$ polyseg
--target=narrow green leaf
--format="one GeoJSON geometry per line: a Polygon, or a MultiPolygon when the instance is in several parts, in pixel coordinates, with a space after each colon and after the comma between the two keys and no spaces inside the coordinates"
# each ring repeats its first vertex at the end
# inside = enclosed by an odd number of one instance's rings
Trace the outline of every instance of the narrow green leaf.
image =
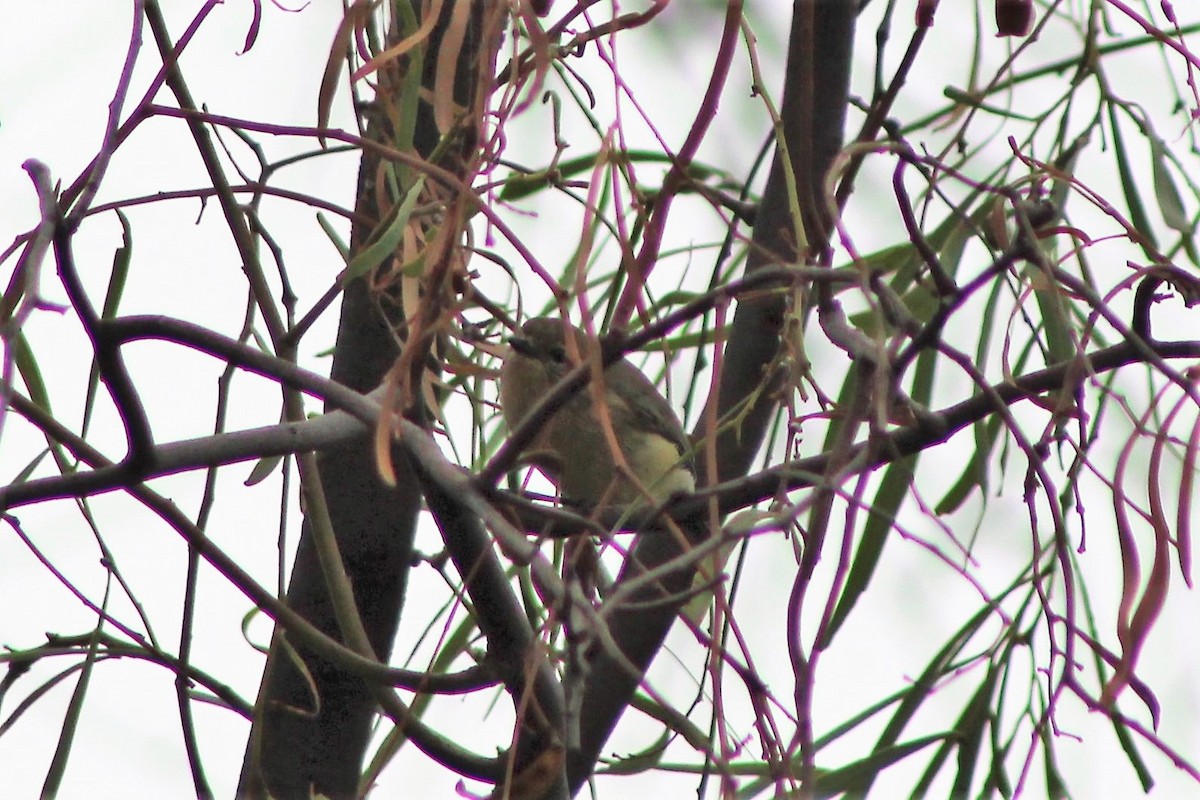
{"type": "Polygon", "coordinates": [[[919,257],[914,246],[911,242],[906,241],[899,244],[889,246],[864,256],[855,265],[874,274],[890,276],[890,287],[895,291],[902,293],[912,284],[916,277],[919,257]]]}
{"type": "Polygon", "coordinates": [[[1137,231],[1144,236],[1153,247],[1157,248],[1157,244],[1139,192],[1134,174],[1129,161],[1128,155],[1116,112],[1116,106],[1110,105],[1108,110],[1113,139],[1113,152],[1122,189],[1125,199],[1130,222],[1137,231]]]}
{"type": "Polygon", "coordinates": [[[11,481],[11,485],[18,485],[24,483],[30,476],[45,457],[51,451],[48,449],[43,449],[15,475],[11,481]]]}
{"type": "Polygon", "coordinates": [[[978,765],[979,753],[985,739],[985,733],[992,720],[990,705],[1000,670],[989,669],[984,679],[961,715],[955,727],[955,731],[958,736],[957,758],[958,768],[950,795],[954,797],[965,797],[969,795],[973,779],[978,765]]]}
{"type": "Polygon", "coordinates": [[[14,340],[14,362],[24,383],[30,399],[33,403],[47,412],[51,412],[50,398],[37,361],[28,341],[23,332],[19,332],[14,340]]]}
{"type": "MultiPolygon", "coordinates": [[[[916,284],[905,293],[900,298],[909,314],[916,320],[923,323],[930,320],[940,304],[939,298],[923,284],[916,284]]],[[[852,314],[849,318],[851,323],[860,329],[867,335],[872,337],[892,335],[893,331],[891,327],[886,325],[874,308],[852,314]]]]}
{"type": "Polygon", "coordinates": [[[668,729],[661,736],[642,751],[614,759],[602,770],[602,774],[627,775],[639,774],[657,768],[672,737],[671,733],[668,729]]]}
{"type": "MultiPolygon", "coordinates": [[[[916,279],[924,265],[911,242],[904,242],[880,250],[863,257],[858,264],[874,272],[891,275],[889,287],[900,296],[910,314],[917,320],[928,321],[939,306],[939,300],[926,283],[918,283],[916,279]]],[[[973,234],[972,226],[968,225],[957,215],[951,215],[926,237],[927,244],[938,254],[942,267],[951,277],[955,275],[966,244],[973,234]]],[[[874,310],[867,310],[850,315],[850,321],[869,335],[879,335],[883,327],[874,310]]],[[[974,216],[981,217],[983,212],[978,210],[974,216]]]]}
{"type": "Polygon", "coordinates": [[[1187,235],[1192,231],[1185,207],[1168,165],[1165,144],[1158,136],[1151,134],[1150,138],[1153,182],[1156,198],[1165,223],[1174,230],[1187,235]]]}
{"type": "Polygon", "coordinates": [[[1185,234],[1181,239],[1180,243],[1189,260],[1193,265],[1200,266],[1200,249],[1197,248],[1195,240],[1193,236],[1189,234],[1185,234]]]}
{"type": "MultiPolygon", "coordinates": [[[[456,659],[466,652],[472,640],[479,632],[474,614],[466,614],[445,641],[428,669],[431,674],[440,674],[448,671],[456,659]]],[[[403,725],[392,728],[371,757],[369,763],[360,776],[359,796],[366,796],[370,788],[375,785],[381,772],[392,760],[409,739],[403,725]]],[[[435,695],[424,693],[416,696],[409,707],[415,719],[421,719],[435,695]]],[[[441,617],[453,605],[460,600],[456,597],[441,608],[435,618],[441,617]]]]}
{"type": "MultiPolygon", "coordinates": [[[[504,185],[499,194],[499,199],[508,202],[518,200],[550,186],[583,174],[589,174],[594,168],[599,155],[599,151],[555,163],[554,169],[523,173],[513,173],[505,179],[504,185]]],[[[606,158],[619,163],[650,163],[673,164],[673,158],[663,152],[642,150],[620,151],[608,151],[606,158]]],[[[725,176],[722,171],[704,164],[693,162],[687,167],[687,175],[694,181],[706,181],[714,176],[725,176]]]]}
{"type": "MultiPolygon", "coordinates": [[[[996,606],[1011,592],[1011,587],[971,617],[932,658],[922,673],[909,687],[899,705],[877,740],[874,750],[879,751],[888,749],[896,744],[903,730],[916,714],[923,702],[935,693],[935,688],[950,667],[961,649],[993,612],[996,606]]],[[[864,776],[863,782],[846,790],[853,796],[865,796],[869,791],[875,776],[864,776]]]]}
{"type": "Polygon", "coordinates": [[[254,641],[250,634],[250,627],[262,614],[261,610],[255,606],[243,615],[240,624],[241,631],[244,641],[254,649],[264,656],[269,653],[269,648],[267,645],[254,641]]]}
{"type": "Polygon", "coordinates": [[[115,211],[122,228],[122,245],[114,252],[112,268],[101,313],[102,319],[109,320],[116,316],[124,291],[129,273],[132,257],[132,242],[131,227],[127,217],[121,210],[115,211]]]}
{"type": "Polygon", "coordinates": [[[879,489],[871,503],[860,541],[843,590],[822,638],[816,645],[817,649],[826,649],[854,606],[865,591],[880,559],[884,545],[892,529],[898,509],[911,487],[918,457],[914,455],[892,463],[885,471],[879,489]]]}
{"type": "MultiPolygon", "coordinates": [[[[339,23],[331,47],[326,55],[325,67],[318,91],[317,126],[319,130],[328,127],[334,98],[345,61],[345,55],[352,46],[353,35],[356,28],[365,23],[370,5],[364,2],[355,2],[348,7],[339,23]]],[[[319,140],[323,147],[325,143],[323,136],[319,140]]]]}
{"type": "MultiPolygon", "coordinates": [[[[52,413],[50,398],[37,361],[27,340],[23,333],[19,333],[13,340],[14,361],[29,396],[30,401],[48,413],[52,413]]],[[[74,471],[73,460],[57,441],[53,441],[47,436],[47,442],[59,470],[64,473],[74,471]]]]}
{"type": "Polygon", "coordinates": [[[1080,155],[1091,142],[1091,131],[1085,131],[1069,144],[1054,160],[1054,166],[1062,176],[1054,178],[1049,198],[1057,212],[1057,219],[1060,220],[1065,215],[1067,203],[1073,192],[1072,178],[1080,155]]]}
{"type": "MultiPolygon", "coordinates": [[[[31,709],[54,689],[72,675],[82,669],[83,664],[81,662],[73,664],[45,680],[34,689],[22,698],[20,702],[0,725],[0,736],[4,736],[11,730],[27,711],[31,709]]],[[[8,676],[6,676],[6,690],[7,688],[8,676]]]]}
{"type": "MultiPolygon", "coordinates": [[[[941,501],[935,505],[935,513],[942,514],[953,512],[978,488],[981,494],[986,497],[991,464],[991,451],[999,433],[1000,421],[998,416],[994,416],[985,423],[981,422],[974,424],[976,448],[959,479],[941,501]]],[[[986,368],[993,328],[992,324],[1004,287],[1003,282],[996,282],[989,294],[982,316],[982,320],[975,358],[977,366],[982,370],[986,368]]]]}
{"type": "MultiPolygon", "coordinates": [[[[837,408],[846,408],[857,390],[857,378],[858,370],[851,369],[846,371],[846,376],[841,386],[835,402],[837,408]]],[[[828,452],[836,444],[843,421],[842,415],[834,415],[829,424],[823,446],[823,451],[828,452]]]]}
{"type": "Polygon", "coordinates": [[[1137,748],[1137,742],[1130,734],[1126,725],[1118,719],[1112,719],[1114,732],[1122,749],[1128,758],[1130,766],[1134,769],[1144,792],[1149,793],[1155,784],[1153,776],[1137,748]]]}
{"type": "Polygon", "coordinates": [[[911,794],[915,797],[927,795],[930,787],[953,751],[957,751],[958,768],[953,786],[948,797],[968,797],[986,724],[990,721],[988,702],[994,689],[997,671],[989,669],[979,687],[963,710],[955,724],[953,737],[948,737],[931,758],[911,794]]]}
{"type": "Polygon", "coordinates": [[[978,227],[990,212],[986,205],[982,205],[968,216],[970,225],[963,221],[957,216],[951,216],[929,239],[930,246],[935,248],[944,271],[952,278],[956,276],[967,244],[973,238],[978,227]]]}
{"type": "Polygon", "coordinates": [[[323,212],[317,212],[317,220],[319,225],[344,260],[349,257],[349,247],[335,226],[323,212]]]}
{"type": "Polygon", "coordinates": [[[944,96],[956,104],[970,107],[993,114],[1001,118],[1012,119],[1024,122],[1037,123],[1040,119],[1017,113],[1011,110],[983,102],[980,98],[971,92],[967,92],[952,86],[946,86],[943,90],[944,96]]]}
{"type": "MultiPolygon", "coordinates": [[[[818,648],[826,648],[868,585],[881,556],[884,545],[892,528],[899,508],[911,487],[919,454],[895,462],[886,469],[878,491],[873,499],[858,547],[845,586],[832,615],[830,623],[818,648]]],[[[919,405],[927,406],[931,400],[937,362],[935,352],[928,350],[920,354],[914,363],[911,399],[919,405]]]]}
{"type": "MultiPolygon", "coordinates": [[[[113,253],[113,261],[101,314],[102,319],[108,320],[116,317],[127,281],[131,262],[132,251],[131,228],[127,216],[119,210],[116,213],[122,229],[122,245],[113,253]]],[[[96,395],[99,389],[99,371],[94,356],[89,372],[85,397],[83,418],[81,424],[81,431],[85,434],[89,430],[91,418],[95,408],[96,395]]]]}
{"type": "Polygon", "coordinates": [[[940,733],[922,737],[894,746],[873,751],[869,756],[853,763],[821,774],[816,781],[815,794],[817,798],[828,798],[844,794],[847,798],[861,796],[854,793],[853,788],[872,781],[885,769],[932,744],[945,740],[949,733],[940,733]]]}
{"type": "MultiPolygon", "coordinates": [[[[89,685],[98,650],[102,623],[98,622],[90,640],[88,650],[80,670],[80,675],[68,706],[53,758],[47,772],[41,795],[43,799],[56,797],[65,773],[89,685]]],[[[107,593],[102,608],[107,606],[107,593]]]]}
{"type": "Polygon", "coordinates": [[[404,232],[424,185],[425,176],[421,175],[415,182],[400,205],[396,207],[390,219],[381,224],[373,241],[356,255],[347,266],[347,280],[361,276],[393,254],[402,239],[404,232]]]}
{"type": "Polygon", "coordinates": [[[1069,301],[1057,283],[1051,284],[1049,276],[1031,266],[1027,272],[1033,286],[1033,290],[1040,311],[1044,334],[1044,343],[1048,352],[1048,360],[1050,364],[1062,363],[1073,357],[1076,351],[1071,333],[1072,327],[1069,320],[1069,301]]]}
{"type": "Polygon", "coordinates": [[[283,460],[283,456],[269,456],[260,459],[256,462],[250,474],[244,482],[244,486],[254,486],[261,482],[271,475],[283,460]]]}
{"type": "Polygon", "coordinates": [[[1000,428],[1002,420],[997,414],[985,421],[974,425],[976,447],[959,478],[942,499],[934,506],[935,514],[942,515],[954,512],[972,495],[975,489],[979,489],[982,493],[986,493],[988,484],[988,469],[991,462],[991,456],[1000,428]]]}
{"type": "Polygon", "coordinates": [[[1049,800],[1062,800],[1069,797],[1065,784],[1054,757],[1054,742],[1048,725],[1042,725],[1040,731],[1042,743],[1043,765],[1045,770],[1046,790],[1045,797],[1049,800]]]}

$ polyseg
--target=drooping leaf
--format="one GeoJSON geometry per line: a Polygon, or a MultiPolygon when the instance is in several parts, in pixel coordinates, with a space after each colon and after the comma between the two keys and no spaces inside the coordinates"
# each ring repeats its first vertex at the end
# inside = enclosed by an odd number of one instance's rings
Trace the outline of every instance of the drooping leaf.
{"type": "Polygon", "coordinates": [[[1135,230],[1143,236],[1153,248],[1157,249],[1157,245],[1137,184],[1123,137],[1115,106],[1109,105],[1109,116],[1113,139],[1113,153],[1130,221],[1135,230]]]}
{"type": "Polygon", "coordinates": [[[347,265],[347,281],[362,275],[394,254],[402,239],[425,182],[425,178],[422,174],[408,191],[402,203],[395,207],[390,218],[378,228],[372,242],[361,250],[347,265]]]}
{"type": "Polygon", "coordinates": [[[875,779],[886,769],[932,744],[945,741],[949,733],[939,733],[925,736],[893,746],[872,751],[867,757],[848,765],[822,773],[816,779],[815,796],[819,798],[831,798],[837,796],[855,796],[851,790],[855,787],[875,779]]]}
{"type": "MultiPolygon", "coordinates": [[[[894,462],[885,471],[878,490],[871,503],[860,541],[844,587],[819,647],[826,648],[868,586],[893,526],[900,507],[912,484],[919,456],[914,455],[894,462]]],[[[936,360],[932,351],[926,351],[918,357],[915,365],[912,400],[921,405],[927,405],[931,396],[936,360]]]]}
{"type": "Polygon", "coordinates": [[[1165,145],[1161,139],[1155,135],[1150,136],[1153,183],[1156,198],[1165,223],[1172,229],[1185,235],[1191,234],[1191,227],[1187,212],[1168,165],[1165,145]]]}

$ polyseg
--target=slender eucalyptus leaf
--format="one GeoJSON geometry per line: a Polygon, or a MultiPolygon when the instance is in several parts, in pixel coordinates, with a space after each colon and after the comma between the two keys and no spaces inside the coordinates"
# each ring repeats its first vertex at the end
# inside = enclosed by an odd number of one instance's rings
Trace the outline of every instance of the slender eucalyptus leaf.
{"type": "Polygon", "coordinates": [[[1165,143],[1156,135],[1151,134],[1150,138],[1153,184],[1160,211],[1166,224],[1172,229],[1185,235],[1190,235],[1192,228],[1188,214],[1167,162],[1165,143]]]}
{"type": "Polygon", "coordinates": [[[943,515],[955,512],[977,489],[986,495],[992,453],[1002,423],[998,416],[972,426],[975,436],[975,448],[961,475],[934,508],[936,514],[943,515]]]}
{"type": "Polygon", "coordinates": [[[995,690],[997,679],[1002,670],[988,669],[984,679],[961,715],[955,727],[955,731],[958,735],[957,758],[958,767],[950,796],[959,797],[968,796],[979,762],[979,755],[985,740],[986,729],[994,722],[990,702],[995,690]]]}
{"type": "MultiPolygon", "coordinates": [[[[544,189],[591,172],[600,156],[598,151],[589,154],[556,162],[552,169],[523,173],[513,173],[506,178],[498,199],[508,202],[519,200],[544,189]]],[[[618,160],[622,163],[674,164],[674,158],[660,151],[630,150],[626,151],[609,151],[605,157],[611,161],[618,160]]],[[[726,176],[720,169],[692,161],[688,166],[687,174],[693,181],[702,182],[716,176],[726,176]]]]}
{"type": "Polygon", "coordinates": [[[269,456],[260,459],[256,462],[249,475],[244,482],[244,486],[253,486],[263,481],[273,473],[283,461],[283,456],[269,456]]]}
{"type": "Polygon", "coordinates": [[[1111,104],[1108,107],[1110,124],[1113,140],[1113,155],[1116,161],[1117,171],[1126,203],[1129,219],[1134,228],[1157,250],[1157,243],[1137,185],[1136,178],[1130,162],[1127,146],[1124,140],[1116,111],[1117,107],[1111,104]]]}
{"type": "Polygon", "coordinates": [[[421,175],[409,189],[402,203],[395,207],[390,219],[380,226],[372,242],[358,253],[347,265],[347,280],[359,277],[394,254],[402,239],[412,213],[416,206],[425,182],[425,176],[421,175]]]}
{"type": "MultiPolygon", "coordinates": [[[[1045,771],[1046,790],[1045,795],[1048,800],[1062,800],[1069,797],[1065,783],[1056,763],[1053,736],[1049,725],[1042,725],[1039,733],[1042,743],[1043,766],[1045,771]]],[[[1151,787],[1146,787],[1147,791],[1151,787]]]]}
{"type": "Polygon", "coordinates": [[[949,734],[939,733],[922,737],[886,748],[874,750],[869,756],[846,766],[824,772],[818,776],[815,789],[815,796],[819,798],[831,798],[839,795],[847,798],[864,796],[856,793],[854,787],[874,781],[886,769],[930,745],[944,741],[949,734]]]}
{"type": "MultiPolygon", "coordinates": [[[[81,665],[80,674],[66,712],[55,751],[43,785],[41,798],[56,798],[64,777],[86,698],[94,665],[96,663],[102,622],[98,622],[89,643],[88,650],[81,665]]],[[[107,593],[102,608],[107,606],[107,593]]]]}
{"type": "MultiPolygon", "coordinates": [[[[885,471],[878,490],[870,505],[867,518],[854,559],[843,590],[821,641],[817,646],[822,649],[827,647],[867,587],[881,557],[884,545],[893,527],[901,504],[911,488],[919,456],[915,455],[893,462],[885,471]]],[[[919,355],[915,363],[911,399],[919,405],[927,406],[932,396],[937,359],[933,350],[926,350],[919,355]]]]}

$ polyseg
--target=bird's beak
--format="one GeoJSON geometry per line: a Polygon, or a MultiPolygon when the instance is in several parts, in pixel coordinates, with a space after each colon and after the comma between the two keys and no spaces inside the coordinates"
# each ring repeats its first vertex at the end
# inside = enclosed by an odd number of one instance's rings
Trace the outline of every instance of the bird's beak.
{"type": "Polygon", "coordinates": [[[533,357],[536,356],[536,349],[531,340],[523,335],[518,334],[510,337],[507,341],[514,351],[522,355],[533,357]]]}

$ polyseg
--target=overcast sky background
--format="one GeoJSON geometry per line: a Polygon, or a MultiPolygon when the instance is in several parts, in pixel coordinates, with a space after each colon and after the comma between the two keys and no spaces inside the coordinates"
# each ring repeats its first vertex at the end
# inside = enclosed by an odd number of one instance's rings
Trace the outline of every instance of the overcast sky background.
{"type": "MultiPolygon", "coordinates": [[[[20,163],[39,158],[64,185],[74,180],[99,147],[106,111],[127,45],[132,13],[127,2],[0,4],[0,237],[5,243],[37,223],[36,199],[20,163]]],[[[931,651],[979,600],[960,576],[913,543],[890,545],[873,591],[822,663],[816,723],[820,732],[919,673],[931,651]]],[[[315,125],[316,92],[339,9],[327,0],[290,14],[266,4],[258,43],[241,56],[251,3],[232,0],[214,10],[182,62],[193,96],[215,113],[294,125],[315,125]]],[[[169,672],[128,661],[97,666],[61,797],[111,798],[187,796],[191,791],[169,672]]],[[[236,333],[245,311],[246,285],[216,206],[183,200],[133,209],[134,261],[123,313],[164,313],[236,333]]],[[[111,494],[91,501],[102,531],[168,648],[176,648],[186,551],[176,536],[134,502],[111,494]]],[[[1163,700],[1162,737],[1194,760],[1200,752],[1197,596],[1177,583],[1173,598],[1142,658],[1139,672],[1163,700]]],[[[205,435],[211,426],[221,365],[173,345],[137,344],[126,353],[159,442],[205,435]]],[[[0,646],[33,647],[47,633],[85,634],[96,622],[5,527],[0,529],[0,646]]],[[[693,115],[697,84],[708,79],[711,39],[696,38],[665,53],[663,41],[639,33],[621,51],[623,71],[653,70],[653,81],[630,81],[669,143],[678,146],[693,115]]],[[[756,665],[785,704],[792,688],[781,631],[791,576],[790,545],[776,534],[752,548],[738,618],[763,661],[756,665]]],[[[279,515],[280,476],[246,489],[247,464],[223,469],[210,531],[213,539],[269,586],[276,571],[274,533],[279,515]]],[[[182,122],[151,120],[116,156],[98,203],[207,182],[182,122]]],[[[202,572],[195,662],[253,701],[263,662],[238,627],[250,608],[244,598],[206,567],[202,572]]],[[[1134,796],[1140,790],[1106,723],[1067,698],[1060,707],[1059,763],[1077,797],[1134,796]]],[[[73,676],[36,704],[0,741],[0,769],[9,797],[34,797],[43,782],[75,680],[73,676]]],[[[60,419],[79,425],[91,352],[73,313],[41,312],[28,327],[60,419]]],[[[59,502],[21,509],[17,516],[49,559],[97,602],[105,589],[96,543],[72,503],[59,502]]],[[[977,503],[950,521],[964,540],[978,521],[980,574],[998,582],[1025,559],[1028,522],[1017,475],[980,517],[977,503]]],[[[342,263],[309,209],[268,201],[263,210],[271,229],[287,236],[287,264],[303,310],[332,283],[342,263]]],[[[766,131],[741,58],[728,85],[718,126],[701,156],[739,175],[755,156],[744,147],[766,131]]],[[[910,108],[940,108],[945,75],[959,75],[965,20],[944,8],[904,100],[910,108]]],[[[505,745],[510,720],[503,697],[488,717],[485,698],[435,701],[426,719],[482,754],[505,745]]],[[[232,795],[249,725],[226,710],[196,706],[207,773],[219,797],[232,795]]],[[[1083,562],[1099,619],[1115,608],[1120,577],[1107,496],[1098,492],[1083,562]]],[[[867,172],[846,218],[862,251],[897,238],[884,172],[867,172]]],[[[121,229],[111,213],[88,223],[75,241],[80,268],[95,303],[101,300],[121,229]]],[[[316,158],[287,172],[286,184],[351,206],[357,159],[351,155],[316,158]]],[[[415,781],[431,796],[453,796],[456,780],[411,748],[379,784],[375,797],[413,797],[415,781]]],[[[578,243],[578,230],[549,223],[554,212],[543,198],[523,207],[536,213],[513,221],[546,264],[559,265],[578,243]]],[[[272,424],[279,418],[278,390],[264,379],[237,376],[229,429],[272,424]]],[[[696,661],[696,643],[678,628],[651,679],[684,703],[696,661]]],[[[689,797],[695,778],[656,774],[601,783],[601,796],[689,797]]],[[[415,610],[426,597],[442,597],[436,575],[417,569],[394,659],[402,662],[430,615],[415,610]]],[[[0,436],[0,480],[11,480],[40,446],[31,429],[10,415],[0,436]]],[[[1164,99],[1145,95],[1163,71],[1142,53],[1112,77],[1121,90],[1152,108],[1164,99]]],[[[1146,745],[1140,746],[1159,783],[1154,798],[1190,797],[1198,788],[1146,745]]],[[[324,372],[336,324],[336,305],[305,340],[301,361],[324,372]]],[[[123,453],[123,438],[110,402],[98,402],[91,439],[114,459],[123,453]]],[[[151,485],[190,513],[199,505],[203,475],[157,479],[151,485]]],[[[655,730],[630,711],[610,749],[624,753],[651,743],[655,730]]],[[[715,238],[698,205],[692,228],[674,218],[671,243],[680,247],[715,238]]],[[[508,132],[517,156],[522,135],[546,137],[548,112],[536,106],[508,132]]],[[[813,340],[814,359],[827,387],[838,385],[845,361],[813,340]]],[[[68,666],[64,661],[22,678],[0,709],[5,719],[35,683],[68,666]]],[[[786,19],[755,17],[765,54],[781,45],[786,19]]],[[[956,478],[969,441],[931,452],[927,465],[944,462],[956,478]]],[[[507,275],[477,259],[483,290],[503,298],[507,275]]],[[[273,158],[310,149],[310,142],[261,137],[273,158]]],[[[148,43],[133,84],[134,102],[158,66],[148,43]]],[[[48,261],[40,285],[46,300],[63,304],[65,296],[48,261]]],[[[832,747],[827,765],[849,760],[863,745],[860,739],[832,747]]],[[[933,522],[911,513],[910,532],[935,540],[942,534],[933,522]]],[[[195,4],[169,4],[171,29],[178,36],[195,4]]],[[[954,709],[973,681],[945,686],[942,700],[954,709]]],[[[897,786],[912,786],[923,760],[897,768],[897,786]]],[[[333,124],[352,127],[343,86],[333,124]]],[[[261,617],[249,626],[252,640],[265,644],[270,628],[261,617]]],[[[1000,64],[1008,42],[990,39],[989,63],[1000,64]]],[[[647,136],[626,105],[623,119],[632,136],[647,136]]],[[[129,623],[137,619],[126,601],[118,600],[112,613],[129,623]]],[[[869,90],[869,60],[855,72],[858,91],[869,90]]],[[[1099,190],[1118,196],[1110,176],[1090,175],[1099,190]]],[[[288,530],[293,545],[300,518],[292,496],[288,530]]],[[[601,96],[598,115],[607,125],[611,98],[601,96]]],[[[940,388],[950,396],[967,388],[952,380],[940,388]]],[[[1178,330],[1195,329],[1194,317],[1178,316],[1178,330]]],[[[781,64],[764,61],[777,88],[781,64]]],[[[244,160],[248,151],[228,136],[230,147],[244,160]]],[[[740,697],[729,698],[734,713],[746,713],[740,697]]],[[[583,153],[594,145],[577,130],[583,153]]],[[[437,548],[428,530],[419,545],[437,548]]],[[[1182,130],[1162,130],[1173,143],[1182,130]]],[[[1128,394],[1143,392],[1134,376],[1128,394]]],[[[668,14],[687,14],[681,1],[668,14]]]]}

